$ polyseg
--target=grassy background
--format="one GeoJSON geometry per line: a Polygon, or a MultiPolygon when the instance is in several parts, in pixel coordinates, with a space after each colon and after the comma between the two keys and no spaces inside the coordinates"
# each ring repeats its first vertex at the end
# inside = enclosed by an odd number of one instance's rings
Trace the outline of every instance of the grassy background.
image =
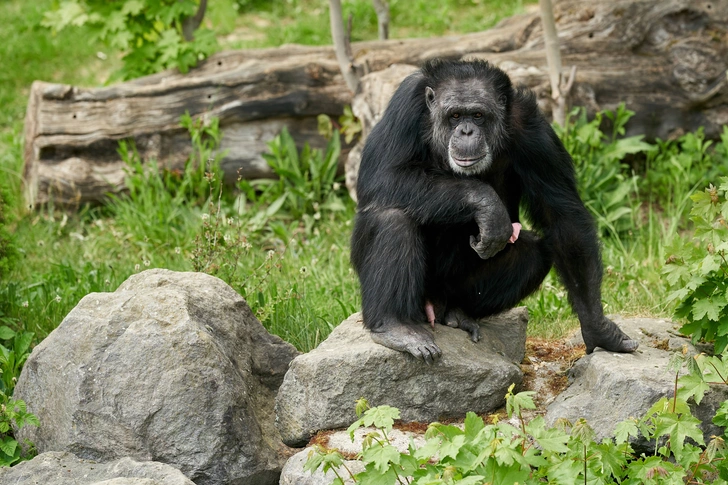
{"type": "MultiPolygon", "coordinates": [[[[264,215],[272,199],[243,197],[238,193],[226,193],[219,204],[176,204],[164,191],[146,190],[135,200],[123,200],[104,208],[86,208],[70,215],[48,207],[30,212],[23,206],[21,194],[22,150],[22,123],[30,84],[36,79],[82,85],[101,85],[119,65],[119,54],[88,43],[88,33],[81,28],[54,34],[38,25],[44,12],[51,8],[52,0],[6,0],[0,4],[0,63],[0,181],[12,200],[10,225],[20,252],[18,264],[0,280],[0,324],[34,332],[38,340],[50,333],[85,294],[96,291],[112,291],[131,274],[153,267],[187,271],[194,268],[194,259],[204,245],[212,223],[227,238],[228,250],[208,260],[249,302],[268,329],[305,351],[317,345],[340,321],[359,308],[358,282],[350,267],[348,243],[355,205],[342,195],[340,211],[318,211],[319,218],[294,219],[283,210],[269,217],[264,215]]],[[[669,317],[672,309],[664,303],[665,286],[659,275],[671,241],[680,241],[678,229],[686,227],[684,210],[691,186],[655,205],[649,193],[629,192],[629,229],[605,234],[603,252],[605,269],[603,299],[607,313],[669,317]]],[[[217,31],[224,48],[264,47],[287,43],[330,44],[327,0],[223,0],[211,2],[207,23],[217,31]]],[[[391,0],[391,37],[444,35],[479,30],[492,26],[497,20],[525,8],[522,3],[487,0],[451,0],[442,2],[391,0]]],[[[552,273],[537,294],[525,300],[531,313],[530,334],[549,338],[561,336],[577,326],[562,286],[552,273]]],[[[370,0],[344,2],[345,14],[354,13],[354,40],[376,38],[376,19],[370,0]]],[[[638,185],[638,181],[623,177],[613,182],[638,185]]]]}

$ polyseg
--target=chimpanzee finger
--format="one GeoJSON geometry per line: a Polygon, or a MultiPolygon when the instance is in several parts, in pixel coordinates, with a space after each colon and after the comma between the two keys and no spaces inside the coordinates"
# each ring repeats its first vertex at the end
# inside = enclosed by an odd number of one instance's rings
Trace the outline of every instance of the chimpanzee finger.
{"type": "Polygon", "coordinates": [[[418,355],[419,353],[419,358],[420,358],[425,361],[426,364],[431,365],[433,364],[434,360],[434,359],[428,347],[424,346],[422,347],[418,347],[417,350],[418,355]]]}

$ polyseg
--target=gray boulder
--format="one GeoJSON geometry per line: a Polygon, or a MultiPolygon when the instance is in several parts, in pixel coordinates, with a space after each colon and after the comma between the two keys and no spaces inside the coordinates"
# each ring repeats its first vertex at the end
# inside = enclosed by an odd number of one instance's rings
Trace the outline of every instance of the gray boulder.
{"type": "MultiPolygon", "coordinates": [[[[570,385],[548,408],[545,418],[548,424],[553,424],[561,417],[573,422],[582,416],[596,432],[597,441],[613,436],[616,425],[627,418],[641,418],[657,400],[666,396],[673,396],[675,374],[667,368],[672,353],[682,351],[684,345],[692,356],[698,352],[691,343],[677,332],[678,325],[664,319],[612,317],[622,330],[641,343],[638,351],[631,354],[614,353],[598,349],[593,353],[580,359],[569,372],[570,385]]],[[[702,420],[702,427],[707,441],[712,434],[721,435],[722,431],[710,422],[719,404],[728,397],[728,392],[713,388],[699,406],[693,406],[693,414],[702,420]]],[[[634,444],[640,449],[649,449],[649,444],[639,439],[634,444]]]]}
{"type": "Polygon", "coordinates": [[[141,462],[128,458],[102,463],[80,459],[69,452],[48,452],[37,456],[33,459],[19,464],[11,468],[0,468],[0,483],[10,485],[195,485],[182,472],[171,466],[156,462],[141,462]]]}
{"type": "Polygon", "coordinates": [[[19,378],[14,397],[24,400],[41,421],[41,427],[24,427],[18,438],[32,440],[40,451],[68,451],[88,460],[106,461],[128,456],[138,460],[162,462],[173,465],[198,484],[276,484],[287,452],[274,425],[273,403],[276,389],[297,351],[279,338],[269,334],[251,312],[245,301],[220,279],[200,273],[179,273],[155,268],[130,277],[113,293],[87,294],[58,327],[33,350],[19,378]]]}
{"type": "Polygon", "coordinates": [[[315,349],[294,359],[276,398],[276,423],[285,443],[291,446],[304,446],[316,431],[346,427],[356,419],[354,408],[356,399],[365,397],[372,406],[387,404],[400,409],[402,419],[406,421],[431,421],[465,415],[467,411],[486,413],[502,405],[508,387],[512,384],[521,384],[523,375],[519,365],[524,356],[528,315],[526,308],[518,308],[481,321],[481,342],[473,343],[466,332],[441,325],[435,325],[435,338],[444,355],[434,365],[428,365],[405,353],[395,351],[374,343],[362,324],[361,315],[355,314],[337,327],[327,339],[315,349]]]}

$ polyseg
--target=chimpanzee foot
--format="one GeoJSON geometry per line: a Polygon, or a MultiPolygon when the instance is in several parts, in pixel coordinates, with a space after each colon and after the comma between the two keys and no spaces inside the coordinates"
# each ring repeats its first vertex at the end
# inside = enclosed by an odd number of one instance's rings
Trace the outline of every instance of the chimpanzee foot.
{"type": "Polygon", "coordinates": [[[472,341],[477,342],[481,339],[479,335],[480,327],[478,323],[471,319],[460,309],[456,308],[448,311],[445,320],[446,325],[455,328],[459,328],[469,333],[472,341]]]}
{"type": "Polygon", "coordinates": [[[386,319],[380,327],[371,331],[372,340],[376,343],[395,350],[412,354],[416,358],[421,359],[430,364],[440,357],[442,352],[439,347],[435,344],[433,334],[426,324],[403,323],[392,319],[386,319]]]}
{"type": "Polygon", "coordinates": [[[595,325],[582,325],[582,334],[586,347],[586,353],[591,354],[597,346],[608,351],[626,353],[633,352],[638,348],[639,344],[637,340],[632,339],[619,329],[617,325],[606,317],[602,317],[602,320],[595,325]]]}

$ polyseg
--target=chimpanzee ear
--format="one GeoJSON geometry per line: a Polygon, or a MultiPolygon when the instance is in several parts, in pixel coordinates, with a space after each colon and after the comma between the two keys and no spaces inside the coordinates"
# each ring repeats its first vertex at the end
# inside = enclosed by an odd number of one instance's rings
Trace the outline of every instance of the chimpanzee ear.
{"type": "Polygon", "coordinates": [[[428,107],[431,111],[434,109],[435,101],[435,92],[431,87],[427,86],[425,90],[425,93],[426,103],[428,107]]]}

